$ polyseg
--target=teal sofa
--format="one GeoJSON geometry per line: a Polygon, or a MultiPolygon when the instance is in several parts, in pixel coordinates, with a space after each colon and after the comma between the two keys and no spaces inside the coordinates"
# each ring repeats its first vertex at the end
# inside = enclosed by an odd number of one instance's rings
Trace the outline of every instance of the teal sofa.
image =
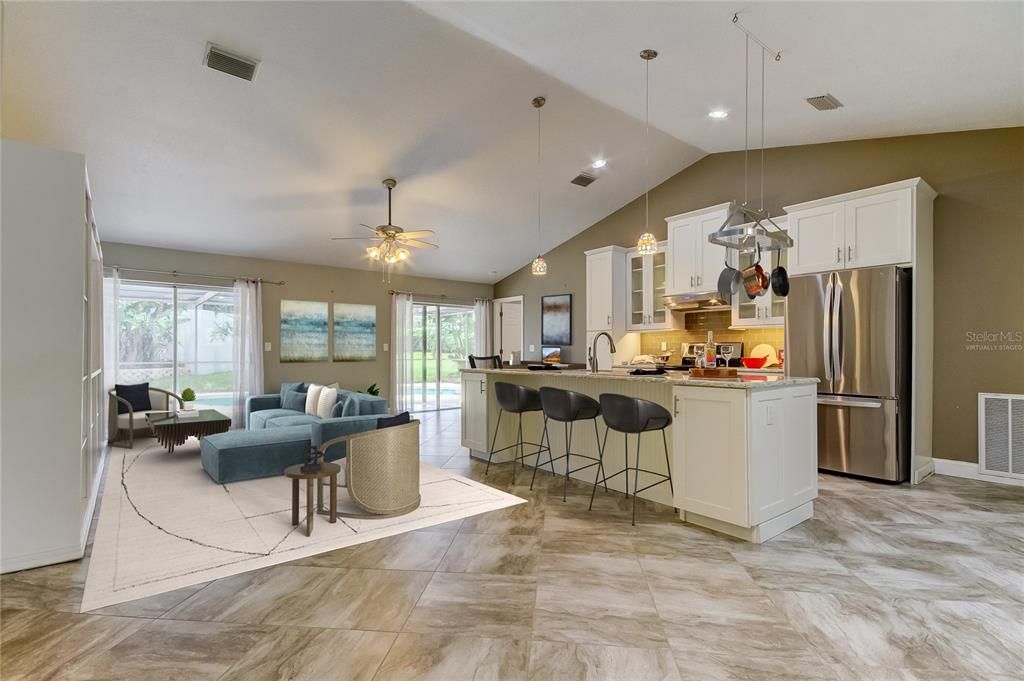
{"type": "MultiPolygon", "coordinates": [[[[338,398],[329,418],[308,415],[301,411],[283,408],[286,391],[306,392],[304,383],[284,383],[279,393],[248,397],[246,407],[246,429],[211,435],[201,439],[201,458],[203,469],[217,484],[280,475],[286,467],[304,462],[311,446],[319,447],[322,442],[340,436],[377,429],[377,418],[387,414],[387,401],[379,397],[343,390],[338,390],[338,398]]],[[[346,456],[346,442],[331,446],[324,456],[329,462],[346,456]]]]}
{"type": "MultiPolygon", "coordinates": [[[[259,430],[271,427],[288,427],[300,425],[309,425],[320,421],[321,417],[305,414],[303,409],[285,408],[286,395],[290,390],[305,394],[308,383],[282,383],[279,393],[251,396],[246,400],[246,421],[245,425],[247,430],[259,430]]],[[[330,418],[369,415],[383,415],[388,412],[387,401],[380,397],[362,393],[339,389],[336,402],[331,411],[330,418]]]]}

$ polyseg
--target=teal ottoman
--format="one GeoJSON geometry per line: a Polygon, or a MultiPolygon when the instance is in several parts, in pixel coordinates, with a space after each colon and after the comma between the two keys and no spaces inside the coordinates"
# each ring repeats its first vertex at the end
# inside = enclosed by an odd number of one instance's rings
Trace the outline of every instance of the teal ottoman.
{"type": "MultiPolygon", "coordinates": [[[[236,430],[204,437],[201,441],[201,460],[204,471],[218,484],[281,475],[286,467],[306,462],[312,435],[312,425],[307,424],[256,430],[236,430]]],[[[341,417],[321,420],[330,437],[376,429],[378,415],[341,417]]],[[[325,458],[330,462],[344,457],[346,453],[346,443],[340,443],[331,447],[325,458]]]]}

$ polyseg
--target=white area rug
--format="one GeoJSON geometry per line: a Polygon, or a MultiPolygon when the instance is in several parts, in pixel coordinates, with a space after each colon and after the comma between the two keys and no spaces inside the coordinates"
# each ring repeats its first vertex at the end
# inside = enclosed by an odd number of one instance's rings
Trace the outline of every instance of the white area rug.
{"type": "MultiPolygon", "coordinates": [[[[284,476],[220,485],[213,482],[201,468],[198,443],[191,441],[171,454],[157,444],[134,450],[111,452],[106,482],[81,608],[84,612],[244,572],[451,521],[526,502],[520,498],[431,465],[421,463],[421,505],[415,512],[394,518],[365,520],[345,518],[331,525],[325,515],[316,515],[312,537],[306,537],[304,521],[297,527],[291,525],[291,484],[284,476]]],[[[339,489],[339,510],[351,510],[345,489],[339,489]]],[[[304,520],[305,487],[301,489],[300,520],[304,520]]]]}

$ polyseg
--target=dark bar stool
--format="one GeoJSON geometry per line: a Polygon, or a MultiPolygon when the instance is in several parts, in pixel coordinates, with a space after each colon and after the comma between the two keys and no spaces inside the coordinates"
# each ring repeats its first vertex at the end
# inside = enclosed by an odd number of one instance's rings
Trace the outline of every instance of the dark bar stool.
{"type": "MultiPolygon", "coordinates": [[[[573,426],[576,421],[589,420],[593,422],[599,453],[602,449],[596,418],[601,414],[601,406],[596,400],[582,393],[551,387],[541,387],[539,393],[544,416],[544,429],[542,434],[541,443],[547,442],[549,458],[546,463],[550,465],[552,474],[555,474],[554,461],[566,458],[566,466],[563,487],[563,501],[566,500],[568,482],[570,474],[596,466],[594,486],[595,490],[599,478],[605,475],[601,455],[596,457],[571,451],[573,426]],[[564,423],[565,432],[566,454],[552,458],[550,436],[548,429],[548,419],[564,423]],[[570,456],[588,460],[592,462],[572,470],[570,456]]],[[[531,486],[532,490],[537,470],[542,464],[535,465],[531,486]]]]}
{"type": "Polygon", "coordinates": [[[486,477],[494,454],[513,448],[517,450],[513,455],[512,483],[515,484],[516,464],[521,463],[525,466],[525,459],[528,455],[525,451],[525,445],[537,446],[535,465],[536,466],[542,451],[548,451],[550,456],[550,448],[543,445],[543,435],[540,444],[523,441],[522,414],[530,412],[537,412],[542,410],[540,396],[537,390],[525,386],[504,382],[495,382],[495,394],[499,407],[498,417],[485,471],[486,477]],[[503,412],[518,414],[517,440],[512,444],[497,450],[494,449],[503,412]]]}
{"type": "MultiPolygon", "coordinates": [[[[609,429],[624,433],[625,455],[625,469],[604,478],[604,482],[624,472],[626,476],[626,492],[629,496],[629,470],[634,471],[632,523],[635,527],[637,496],[638,492],[647,490],[659,484],[668,483],[672,492],[671,467],[665,430],[672,422],[672,417],[668,410],[651,401],[617,394],[600,394],[599,399],[602,412],[607,427],[605,435],[606,440],[609,429]],[[661,431],[665,454],[667,475],[639,467],[640,435],[650,431],[661,431]],[[633,433],[637,435],[636,465],[629,466],[628,443],[628,435],[633,433]],[[644,472],[661,479],[642,488],[638,488],[638,472],[644,472]]],[[[596,484],[591,497],[591,508],[596,488],[596,484]]],[[[603,446],[600,455],[603,459],[603,446]]]]}

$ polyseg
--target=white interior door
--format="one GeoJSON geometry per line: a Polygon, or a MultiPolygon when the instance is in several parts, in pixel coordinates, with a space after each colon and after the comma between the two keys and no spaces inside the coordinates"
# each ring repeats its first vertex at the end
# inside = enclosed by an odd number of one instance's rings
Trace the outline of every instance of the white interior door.
{"type": "Polygon", "coordinates": [[[523,343],[523,304],[521,299],[509,300],[495,301],[495,347],[503,361],[507,361],[509,354],[513,352],[519,353],[520,359],[522,355],[523,343]]]}

